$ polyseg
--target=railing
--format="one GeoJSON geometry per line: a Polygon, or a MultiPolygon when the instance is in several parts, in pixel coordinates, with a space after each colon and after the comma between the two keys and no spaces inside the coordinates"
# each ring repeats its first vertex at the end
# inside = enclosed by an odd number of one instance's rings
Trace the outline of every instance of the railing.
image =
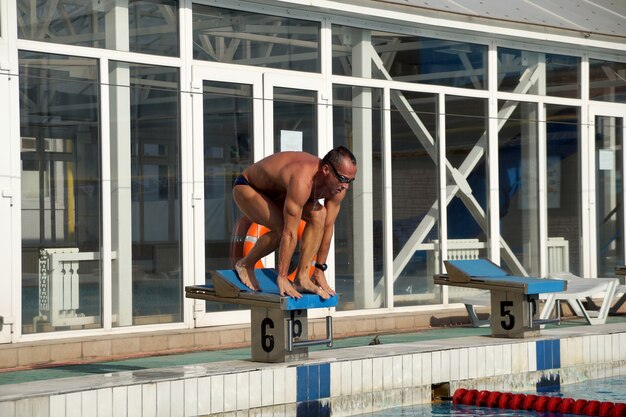
{"type": "Polygon", "coordinates": [[[99,322],[99,316],[86,316],[78,312],[80,307],[79,290],[79,262],[84,261],[96,261],[100,259],[100,252],[79,252],[79,248],[48,248],[40,250],[39,263],[39,315],[37,319],[47,321],[53,326],[68,326],[92,324],[99,322]]]}

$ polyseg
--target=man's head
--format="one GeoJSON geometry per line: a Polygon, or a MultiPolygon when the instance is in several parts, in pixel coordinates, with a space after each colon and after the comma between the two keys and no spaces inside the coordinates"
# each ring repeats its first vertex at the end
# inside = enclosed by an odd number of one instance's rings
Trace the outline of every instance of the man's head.
{"type": "Polygon", "coordinates": [[[330,185],[338,192],[348,188],[351,183],[355,180],[356,172],[357,172],[356,159],[350,150],[343,146],[338,146],[327,153],[322,160],[322,171],[332,180],[330,185]]]}

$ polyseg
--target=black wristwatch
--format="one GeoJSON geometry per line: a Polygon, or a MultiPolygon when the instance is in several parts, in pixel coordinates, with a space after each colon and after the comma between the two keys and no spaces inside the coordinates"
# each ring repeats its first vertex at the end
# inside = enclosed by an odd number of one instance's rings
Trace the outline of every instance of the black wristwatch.
{"type": "Polygon", "coordinates": [[[322,271],[326,271],[328,267],[326,263],[318,264],[320,263],[314,262],[314,267],[321,270],[322,271]]]}

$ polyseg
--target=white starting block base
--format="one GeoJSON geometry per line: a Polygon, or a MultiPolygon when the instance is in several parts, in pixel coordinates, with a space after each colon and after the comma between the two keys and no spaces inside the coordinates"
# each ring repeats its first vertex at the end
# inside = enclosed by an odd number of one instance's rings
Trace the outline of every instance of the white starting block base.
{"type": "Polygon", "coordinates": [[[271,363],[295,361],[308,358],[308,346],[325,345],[332,347],[333,342],[332,331],[332,317],[326,316],[326,339],[308,340],[308,325],[307,312],[309,308],[328,308],[336,306],[338,299],[336,295],[326,300],[314,294],[303,294],[300,299],[280,296],[276,282],[277,272],[272,269],[257,269],[255,272],[261,291],[252,291],[242,284],[233,270],[210,271],[209,275],[213,285],[186,286],[186,297],[203,300],[238,304],[250,306],[251,310],[251,357],[252,361],[271,363]]]}
{"type": "Polygon", "coordinates": [[[529,277],[518,277],[512,276],[487,259],[465,260],[443,261],[449,274],[435,275],[434,280],[435,284],[491,290],[491,313],[490,320],[493,337],[519,338],[535,337],[540,335],[540,325],[560,321],[560,316],[556,319],[540,319],[537,304],[539,294],[564,291],[566,287],[566,282],[562,280],[544,279],[529,277]]]}

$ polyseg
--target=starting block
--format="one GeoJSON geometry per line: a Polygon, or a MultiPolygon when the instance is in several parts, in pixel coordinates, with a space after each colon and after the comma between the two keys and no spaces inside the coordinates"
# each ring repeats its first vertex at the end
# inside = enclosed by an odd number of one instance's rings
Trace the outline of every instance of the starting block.
{"type": "Polygon", "coordinates": [[[540,320],[537,305],[539,294],[566,291],[567,282],[562,280],[512,276],[495,264],[485,258],[475,260],[454,260],[444,261],[448,273],[433,276],[435,284],[491,290],[491,322],[492,336],[497,337],[520,338],[538,336],[540,332],[540,326],[547,323],[558,322],[561,318],[540,320]]]}
{"type": "Polygon", "coordinates": [[[242,284],[234,270],[223,270],[209,271],[207,275],[214,285],[185,286],[186,297],[210,301],[246,305],[251,307],[251,359],[258,362],[277,363],[308,358],[308,347],[322,344],[333,347],[332,316],[326,316],[326,339],[308,340],[308,327],[307,310],[313,308],[325,308],[337,306],[338,296],[333,296],[326,300],[315,294],[303,293],[300,299],[280,295],[276,282],[278,273],[275,269],[255,269],[255,274],[261,291],[254,291],[242,284]]]}

